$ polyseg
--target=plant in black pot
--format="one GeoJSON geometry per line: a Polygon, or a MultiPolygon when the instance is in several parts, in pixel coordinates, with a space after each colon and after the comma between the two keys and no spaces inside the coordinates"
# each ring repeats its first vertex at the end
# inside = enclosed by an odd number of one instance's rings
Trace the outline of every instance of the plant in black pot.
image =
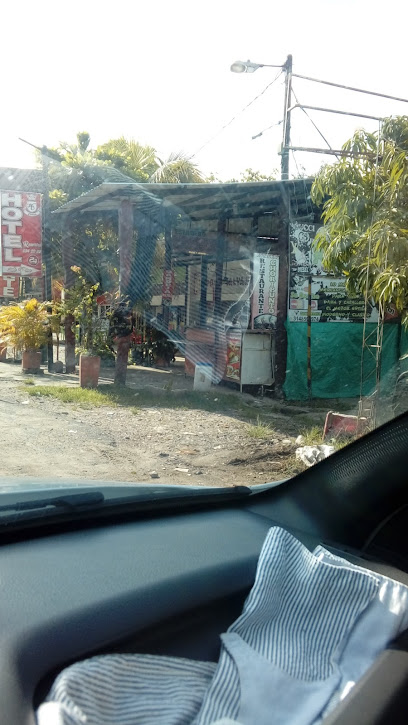
{"type": "Polygon", "coordinates": [[[166,334],[158,330],[153,330],[152,337],[152,343],[151,347],[155,365],[162,367],[170,367],[170,362],[174,360],[175,350],[176,350],[175,346],[168,338],[166,334]]]}

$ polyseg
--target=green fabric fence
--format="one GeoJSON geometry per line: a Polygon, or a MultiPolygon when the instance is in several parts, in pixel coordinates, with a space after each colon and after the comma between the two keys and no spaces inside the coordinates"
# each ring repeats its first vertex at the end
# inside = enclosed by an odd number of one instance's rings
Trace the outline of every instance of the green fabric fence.
{"type": "MultiPolygon", "coordinates": [[[[343,322],[345,323],[312,323],[311,349],[312,359],[312,398],[335,398],[360,397],[361,358],[363,323],[343,322]]],[[[307,379],[307,323],[286,321],[288,341],[286,378],[283,389],[287,399],[300,400],[308,398],[307,379]]],[[[398,372],[399,346],[399,324],[389,323],[384,325],[381,377],[381,394],[389,395],[393,390],[398,372]]],[[[364,373],[366,378],[370,371],[375,371],[375,360],[366,351],[364,373]]],[[[374,391],[375,383],[375,374],[364,385],[363,394],[367,395],[374,391]]],[[[367,334],[376,329],[376,323],[367,323],[367,334]]],[[[408,353],[408,334],[404,333],[404,346],[408,353]]]]}

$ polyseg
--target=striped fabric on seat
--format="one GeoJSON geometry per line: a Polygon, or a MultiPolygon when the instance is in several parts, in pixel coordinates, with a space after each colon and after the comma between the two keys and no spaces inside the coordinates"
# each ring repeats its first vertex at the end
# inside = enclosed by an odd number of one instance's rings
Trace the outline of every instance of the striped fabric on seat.
{"type": "Polygon", "coordinates": [[[389,641],[408,626],[408,588],[386,577],[350,564],[319,547],[312,553],[290,534],[275,526],[268,533],[259,558],[255,582],[240,616],[223,636],[218,665],[177,658],[141,655],[110,655],[91,658],[67,668],[57,678],[45,702],[40,707],[37,714],[39,725],[206,725],[237,722],[241,725],[316,725],[362,675],[389,641]]]}

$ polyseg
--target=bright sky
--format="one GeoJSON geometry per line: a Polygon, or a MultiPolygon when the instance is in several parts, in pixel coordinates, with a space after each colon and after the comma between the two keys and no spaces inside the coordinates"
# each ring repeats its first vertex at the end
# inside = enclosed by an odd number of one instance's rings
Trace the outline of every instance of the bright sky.
{"type": "MultiPolygon", "coordinates": [[[[161,156],[179,150],[193,154],[272,81],[277,69],[260,68],[255,74],[235,75],[228,70],[236,59],[283,65],[288,53],[293,54],[294,72],[408,98],[406,78],[406,45],[400,28],[405,22],[405,0],[340,0],[294,0],[280,3],[270,0],[117,0],[111,3],[98,0],[29,0],[3,3],[0,51],[2,102],[0,141],[0,166],[33,167],[32,150],[18,140],[18,135],[38,145],[54,145],[63,140],[74,143],[77,130],[90,132],[93,146],[121,135],[155,146],[161,156]]],[[[262,97],[194,157],[204,173],[217,172],[222,180],[236,176],[248,166],[266,173],[279,166],[278,146],[281,142],[282,126],[276,127],[254,141],[250,138],[283,117],[283,75],[262,97]]],[[[408,114],[408,105],[333,89],[294,79],[294,89],[301,103],[378,115],[408,114]]],[[[334,148],[339,148],[359,125],[375,130],[377,123],[311,111],[314,120],[334,148]]],[[[320,147],[324,144],[302,111],[294,110],[292,121],[292,145],[320,147]]],[[[296,153],[296,162],[310,174],[331,157],[296,153]]],[[[290,157],[291,173],[296,173],[294,158],[290,157]]]]}

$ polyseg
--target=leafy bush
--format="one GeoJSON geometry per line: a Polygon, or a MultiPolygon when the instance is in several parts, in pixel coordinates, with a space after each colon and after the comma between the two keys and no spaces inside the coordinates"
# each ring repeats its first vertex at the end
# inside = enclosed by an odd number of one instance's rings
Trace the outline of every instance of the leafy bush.
{"type": "Polygon", "coordinates": [[[2,339],[12,346],[22,351],[33,350],[38,350],[47,340],[49,332],[47,311],[45,303],[40,303],[35,298],[19,304],[11,305],[0,308],[0,332],[2,339]]]}

